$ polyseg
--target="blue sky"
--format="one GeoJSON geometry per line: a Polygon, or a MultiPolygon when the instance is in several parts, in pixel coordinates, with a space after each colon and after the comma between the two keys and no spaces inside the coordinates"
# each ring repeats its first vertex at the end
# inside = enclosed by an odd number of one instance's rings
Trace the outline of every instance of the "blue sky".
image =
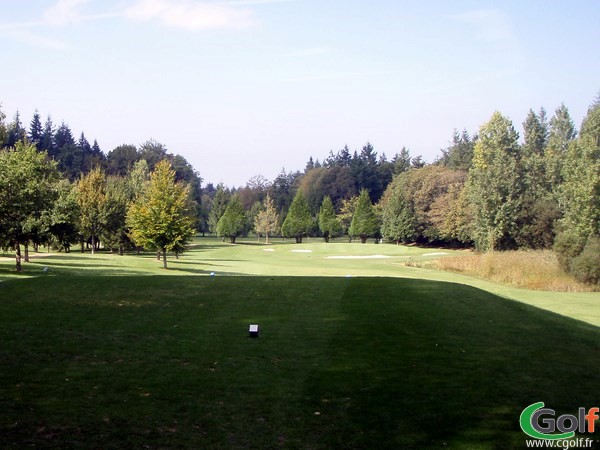
{"type": "Polygon", "coordinates": [[[549,116],[564,101],[578,127],[590,103],[600,91],[600,1],[499,1],[233,0],[214,1],[176,0],[32,0],[17,2],[0,1],[0,102],[9,119],[18,108],[26,126],[37,108],[44,120],[49,113],[56,125],[64,120],[77,136],[82,130],[90,140],[96,138],[105,153],[122,143],[140,144],[151,137],[166,145],[170,152],[182,154],[208,182],[244,185],[250,177],[261,174],[271,180],[283,169],[302,170],[309,156],[320,159],[347,144],[352,151],[371,141],[377,152],[392,156],[404,146],[431,162],[448,145],[454,128],[474,132],[497,110],[510,117],[519,130],[529,109],[547,108],[549,116]]]}

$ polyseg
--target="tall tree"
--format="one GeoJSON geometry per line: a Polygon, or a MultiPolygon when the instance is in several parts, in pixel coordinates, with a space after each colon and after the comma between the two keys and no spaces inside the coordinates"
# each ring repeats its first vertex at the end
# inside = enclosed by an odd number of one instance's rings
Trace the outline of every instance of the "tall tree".
{"type": "Polygon", "coordinates": [[[246,226],[246,214],[238,195],[234,195],[229,202],[225,211],[219,220],[217,226],[217,235],[220,237],[229,237],[231,243],[235,243],[237,237],[243,233],[246,226]]]}
{"type": "Polygon", "coordinates": [[[2,110],[2,105],[0,102],[0,149],[4,148],[6,146],[8,137],[8,131],[7,126],[5,122],[6,116],[4,112],[2,110]]]}
{"type": "Polygon", "coordinates": [[[162,253],[163,267],[167,268],[166,252],[171,250],[181,251],[185,246],[194,233],[193,225],[195,220],[189,186],[175,180],[175,172],[168,161],[164,160],[157,163],[149,182],[145,184],[141,193],[128,208],[126,222],[130,232],[130,236],[135,244],[146,248],[157,249],[162,253]]]}
{"type": "Polygon", "coordinates": [[[265,235],[267,245],[269,242],[269,236],[275,234],[279,228],[279,219],[275,205],[269,194],[267,194],[261,211],[257,215],[254,222],[254,227],[257,234],[261,235],[265,235]]]}
{"type": "Polygon", "coordinates": [[[545,170],[544,157],[548,136],[548,130],[545,118],[545,111],[541,109],[539,116],[530,109],[523,126],[524,134],[524,142],[522,148],[522,160],[524,175],[524,181],[527,192],[534,200],[544,196],[547,190],[545,170]]]}
{"type": "Polygon", "coordinates": [[[473,155],[473,151],[476,137],[472,139],[466,130],[464,130],[460,133],[456,130],[454,130],[452,142],[448,148],[442,150],[442,155],[437,162],[437,163],[445,166],[451,169],[460,170],[469,170],[471,166],[473,155]]]}
{"type": "Polygon", "coordinates": [[[550,190],[555,193],[563,180],[562,170],[563,162],[567,153],[570,144],[576,137],[577,133],[573,122],[565,105],[561,104],[555,111],[555,113],[549,122],[550,126],[545,155],[545,160],[546,172],[550,190]]]}
{"type": "Polygon", "coordinates": [[[80,236],[77,229],[77,224],[80,216],[78,207],[76,185],[72,184],[69,180],[61,179],[57,185],[57,189],[58,197],[54,204],[50,213],[49,230],[54,246],[60,250],[64,249],[66,252],[70,252],[70,246],[78,240],[80,236]]]}
{"type": "Polygon", "coordinates": [[[564,214],[561,224],[564,230],[586,239],[590,236],[600,236],[600,104],[595,103],[590,108],[582,124],[580,135],[578,139],[569,145],[562,173],[564,180],[559,189],[559,201],[564,214]]]}
{"type": "Polygon", "coordinates": [[[479,133],[479,138],[474,149],[473,167],[469,173],[468,188],[475,212],[474,237],[477,248],[484,250],[495,250],[513,246],[516,228],[516,218],[521,207],[523,190],[522,171],[520,163],[520,150],[518,142],[518,135],[511,121],[496,111],[489,121],[481,126],[479,133]]]}
{"type": "Polygon", "coordinates": [[[302,243],[303,236],[309,232],[312,226],[312,220],[307,202],[305,197],[301,190],[298,190],[291,204],[287,215],[282,225],[282,234],[286,237],[294,237],[297,243],[302,243]]]}
{"type": "Polygon", "coordinates": [[[105,216],[106,188],[106,177],[104,173],[99,167],[86,174],[81,176],[77,184],[77,200],[80,212],[79,224],[84,239],[91,238],[91,251],[94,255],[97,245],[97,240],[106,225],[105,216]]]}
{"type": "Polygon", "coordinates": [[[379,231],[379,222],[370,199],[368,191],[366,189],[362,189],[359,196],[349,230],[349,236],[359,236],[364,245],[369,237],[375,236],[379,231]]]}
{"type": "Polygon", "coordinates": [[[28,137],[31,143],[33,143],[40,151],[40,144],[42,139],[43,133],[43,129],[39,112],[36,109],[30,125],[30,129],[28,137]]]}
{"type": "Polygon", "coordinates": [[[119,255],[123,255],[124,247],[129,243],[126,224],[126,217],[127,209],[130,199],[128,195],[128,181],[125,177],[112,176],[107,178],[106,191],[106,197],[103,206],[103,216],[104,226],[101,235],[105,248],[108,247],[112,252],[115,246],[118,250],[119,255]]]}
{"type": "Polygon", "coordinates": [[[229,201],[230,195],[228,191],[221,182],[217,187],[211,206],[208,218],[209,231],[213,233],[217,234],[217,226],[220,219],[225,212],[227,205],[229,201]]]}
{"type": "Polygon", "coordinates": [[[48,116],[44,125],[41,140],[37,149],[41,151],[46,151],[51,158],[56,158],[57,154],[57,150],[56,145],[54,138],[55,132],[54,126],[52,120],[50,116],[48,116]]]}
{"type": "Polygon", "coordinates": [[[134,145],[123,144],[115,148],[108,153],[106,162],[107,168],[107,173],[110,175],[117,175],[126,176],[136,162],[141,159],[137,149],[134,145]]]}
{"type": "Polygon", "coordinates": [[[19,110],[15,114],[13,122],[9,125],[8,129],[7,140],[7,147],[14,147],[17,143],[21,141],[26,137],[26,133],[24,128],[23,128],[21,120],[19,110]]]}
{"type": "Polygon", "coordinates": [[[319,229],[320,229],[326,242],[328,243],[330,239],[337,236],[341,233],[342,229],[340,222],[336,215],[334,206],[330,197],[325,195],[320,208],[318,218],[319,229]]]}
{"type": "Polygon", "coordinates": [[[50,210],[55,197],[54,185],[58,178],[56,164],[48,159],[46,153],[39,153],[33,144],[22,141],[18,141],[14,147],[0,152],[0,247],[11,248],[15,251],[15,265],[17,271],[21,271],[21,244],[27,244],[33,230],[32,222],[40,220],[44,211],[50,210]]]}

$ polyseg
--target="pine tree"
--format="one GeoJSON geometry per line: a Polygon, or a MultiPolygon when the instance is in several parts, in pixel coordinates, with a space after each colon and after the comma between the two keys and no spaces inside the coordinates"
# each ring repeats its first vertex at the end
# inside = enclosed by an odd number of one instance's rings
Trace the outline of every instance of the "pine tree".
{"type": "Polygon", "coordinates": [[[37,148],[41,151],[46,151],[51,158],[55,158],[57,155],[57,149],[54,138],[55,132],[52,120],[50,116],[48,116],[46,121],[44,127],[39,147],[37,148]]]}
{"type": "Polygon", "coordinates": [[[126,223],[130,231],[130,237],[136,245],[149,249],[156,249],[162,253],[163,267],[167,268],[166,252],[174,250],[178,252],[182,250],[194,233],[193,225],[195,221],[193,203],[190,197],[190,189],[186,184],[176,181],[175,172],[167,160],[159,161],[150,177],[150,181],[144,185],[142,192],[129,207],[127,212],[126,223]]]}
{"type": "Polygon", "coordinates": [[[43,135],[43,129],[39,112],[36,109],[30,125],[30,130],[28,135],[30,142],[34,144],[41,151],[40,145],[43,135]]]}
{"type": "Polygon", "coordinates": [[[294,237],[297,243],[302,243],[303,236],[310,231],[312,224],[312,220],[307,202],[305,197],[301,190],[298,190],[291,204],[287,215],[282,225],[282,233],[284,237],[294,237]]]}
{"type": "Polygon", "coordinates": [[[368,237],[372,237],[379,233],[379,222],[370,199],[368,191],[366,189],[362,189],[359,196],[349,230],[349,235],[353,237],[355,236],[359,236],[363,244],[367,242],[368,237]]]}
{"type": "Polygon", "coordinates": [[[329,196],[325,196],[320,207],[318,218],[319,228],[323,234],[325,242],[329,242],[330,238],[337,236],[341,233],[341,224],[335,213],[334,206],[329,196]]]}

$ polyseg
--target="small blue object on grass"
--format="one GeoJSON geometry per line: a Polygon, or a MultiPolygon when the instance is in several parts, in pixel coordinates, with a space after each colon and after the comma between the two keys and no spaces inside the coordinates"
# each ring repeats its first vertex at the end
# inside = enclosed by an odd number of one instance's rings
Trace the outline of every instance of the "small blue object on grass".
{"type": "Polygon", "coordinates": [[[214,271],[213,273],[212,271],[210,274],[211,277],[214,277],[215,275],[214,271]]]}
{"type": "Polygon", "coordinates": [[[257,324],[251,324],[249,327],[249,336],[252,337],[258,337],[259,335],[259,325],[257,324]]]}

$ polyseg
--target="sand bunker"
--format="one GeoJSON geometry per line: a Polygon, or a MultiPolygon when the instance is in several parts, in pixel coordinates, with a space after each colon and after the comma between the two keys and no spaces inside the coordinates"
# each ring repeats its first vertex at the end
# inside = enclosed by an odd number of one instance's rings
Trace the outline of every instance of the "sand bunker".
{"type": "Polygon", "coordinates": [[[424,256],[433,256],[446,255],[449,253],[443,252],[436,252],[432,253],[428,253],[421,255],[424,256]]]}
{"type": "Polygon", "coordinates": [[[312,250],[304,249],[298,249],[296,250],[291,250],[291,252],[302,253],[312,253],[312,250]]]}

